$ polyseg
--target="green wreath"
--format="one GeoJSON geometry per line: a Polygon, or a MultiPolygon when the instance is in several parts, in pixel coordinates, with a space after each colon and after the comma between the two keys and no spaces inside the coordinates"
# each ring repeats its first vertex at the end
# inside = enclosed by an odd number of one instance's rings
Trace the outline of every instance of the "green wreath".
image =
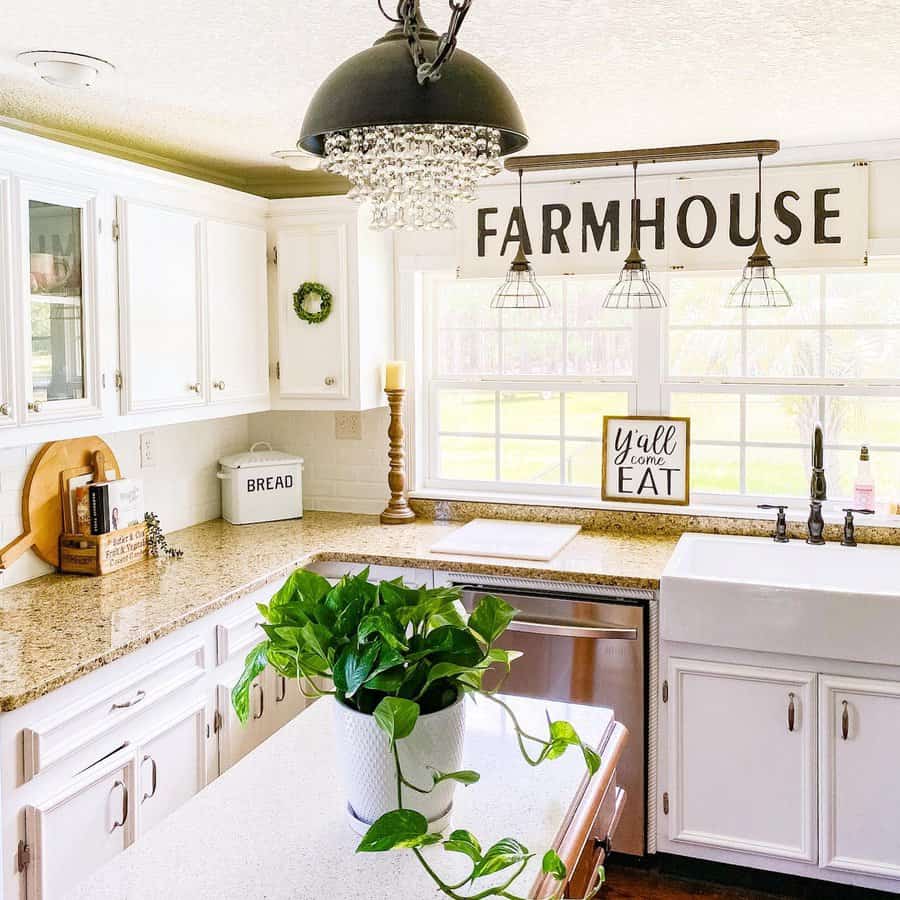
{"type": "Polygon", "coordinates": [[[304,282],[293,295],[293,302],[295,313],[300,319],[313,324],[317,324],[326,320],[331,312],[332,304],[332,293],[323,285],[316,282],[304,282]],[[304,301],[308,295],[318,295],[320,299],[320,309],[316,312],[311,312],[305,308],[304,301]]]}

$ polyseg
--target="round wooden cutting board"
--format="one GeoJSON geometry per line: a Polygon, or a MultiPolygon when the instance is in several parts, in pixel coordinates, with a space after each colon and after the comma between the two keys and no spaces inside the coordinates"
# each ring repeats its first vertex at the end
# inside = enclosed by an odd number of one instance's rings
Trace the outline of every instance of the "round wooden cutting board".
{"type": "Polygon", "coordinates": [[[119,478],[121,474],[115,456],[109,446],[99,437],[92,436],[81,438],[50,442],[44,445],[33,460],[25,482],[22,504],[22,534],[0,551],[0,568],[5,568],[31,547],[41,559],[55,567],[59,565],[59,538],[63,528],[63,518],[60,494],[60,472],[65,469],[92,466],[95,451],[101,451],[105,459],[105,469],[112,477],[119,478]]]}

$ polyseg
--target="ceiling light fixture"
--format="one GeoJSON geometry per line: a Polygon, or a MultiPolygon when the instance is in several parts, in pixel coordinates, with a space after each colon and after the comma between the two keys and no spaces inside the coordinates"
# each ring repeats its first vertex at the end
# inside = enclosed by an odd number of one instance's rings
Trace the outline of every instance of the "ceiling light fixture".
{"type": "Polygon", "coordinates": [[[302,124],[298,147],[323,158],[324,170],[347,177],[353,184],[349,197],[372,202],[372,228],[449,229],[455,226],[455,203],[474,200],[479,181],[501,170],[499,158],[528,145],[522,115],[510,91],[496,73],[476,57],[456,48],[458,34],[473,0],[450,0],[451,16],[447,32],[440,37],[423,23],[418,0],[399,0],[396,19],[386,15],[396,25],[368,49],[346,60],[326,78],[311,100],[302,124]]]}
{"type": "Polygon", "coordinates": [[[661,290],[651,279],[646,264],[639,251],[638,236],[637,160],[633,161],[633,197],[631,213],[631,248],[617,282],[609,291],[602,304],[603,309],[657,309],[667,306],[666,300],[661,290]]]}
{"type": "Polygon", "coordinates": [[[524,216],[524,209],[522,201],[522,171],[519,169],[519,193],[520,237],[518,249],[505,279],[495,293],[490,304],[492,309],[549,308],[551,304],[545,289],[538,283],[523,248],[524,216]]]}
{"type": "Polygon", "coordinates": [[[271,154],[273,157],[279,159],[292,169],[299,171],[312,171],[318,169],[321,161],[318,157],[303,150],[297,149],[275,151],[271,154]]]}
{"type": "Polygon", "coordinates": [[[42,80],[55,86],[73,88],[84,88],[91,87],[101,75],[113,72],[115,68],[112,64],[99,58],[83,54],[63,51],[36,50],[19,53],[17,57],[18,61],[35,70],[42,80]]]}
{"type": "Polygon", "coordinates": [[[772,261],[763,245],[761,224],[762,198],[762,153],[757,155],[758,167],[758,188],[756,210],[756,228],[757,244],[744,269],[742,277],[729,293],[725,303],[726,308],[763,308],[788,307],[792,306],[792,301],[787,290],[776,276],[772,261]]]}

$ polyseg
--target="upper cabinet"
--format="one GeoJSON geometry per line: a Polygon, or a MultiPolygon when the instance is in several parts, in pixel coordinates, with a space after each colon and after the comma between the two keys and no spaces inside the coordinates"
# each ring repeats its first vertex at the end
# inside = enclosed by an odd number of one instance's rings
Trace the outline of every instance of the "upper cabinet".
{"type": "Polygon", "coordinates": [[[100,374],[98,355],[97,238],[98,226],[96,191],[68,188],[38,181],[20,180],[17,186],[18,227],[14,229],[13,251],[17,259],[13,264],[14,282],[12,291],[14,314],[18,314],[19,364],[15,419],[20,423],[39,423],[101,415],[100,374]]]}
{"type": "Polygon", "coordinates": [[[120,198],[117,211],[119,234],[119,292],[124,411],[128,413],[202,404],[206,398],[203,364],[202,220],[195,215],[120,198]]]}
{"type": "Polygon", "coordinates": [[[242,401],[268,401],[265,230],[261,227],[206,218],[188,212],[120,198],[118,205],[119,246],[119,287],[123,404],[123,413],[137,413],[242,401]]]}
{"type": "Polygon", "coordinates": [[[16,406],[13,355],[14,342],[12,294],[11,262],[10,193],[11,183],[8,177],[0,175],[0,430],[16,426],[16,406]]]}
{"type": "Polygon", "coordinates": [[[267,399],[269,390],[267,309],[266,236],[264,228],[212,220],[207,223],[206,260],[209,336],[209,378],[212,402],[267,399]]]}
{"type": "MultiPolygon", "coordinates": [[[[272,343],[276,361],[276,379],[273,391],[274,409],[359,410],[385,405],[381,380],[383,363],[393,355],[393,239],[390,233],[372,231],[368,225],[368,212],[344,198],[319,198],[271,202],[270,232],[276,273],[273,279],[272,314],[275,336],[272,343]],[[331,309],[324,321],[309,321],[298,316],[296,295],[302,284],[309,282],[321,284],[331,295],[331,309]]],[[[318,296],[310,295],[304,300],[304,308],[313,315],[321,309],[318,296]]]]}

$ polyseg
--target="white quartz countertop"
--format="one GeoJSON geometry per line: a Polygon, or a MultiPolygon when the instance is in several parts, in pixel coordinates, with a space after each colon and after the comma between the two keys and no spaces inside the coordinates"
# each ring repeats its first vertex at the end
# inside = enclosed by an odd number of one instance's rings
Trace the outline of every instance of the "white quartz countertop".
{"type": "MultiPolygon", "coordinates": [[[[324,698],[311,706],[69,895],[82,900],[314,900],[424,900],[443,896],[410,851],[355,854],[359,839],[346,820],[344,791],[334,749],[332,700],[324,698]]],[[[505,836],[518,839],[537,854],[516,885],[519,895],[527,895],[540,869],[540,858],[553,842],[581,788],[586,771],[578,748],[533,770],[520,756],[513,730],[500,707],[484,700],[468,701],[464,766],[481,772],[481,782],[456,791],[451,828],[468,828],[486,847],[505,836]]],[[[546,734],[546,712],[572,722],[585,742],[601,747],[614,722],[611,710],[515,698],[510,700],[524,729],[546,734]]],[[[440,845],[425,849],[431,864],[448,880],[465,877],[467,860],[460,854],[444,852],[440,845]]]]}

